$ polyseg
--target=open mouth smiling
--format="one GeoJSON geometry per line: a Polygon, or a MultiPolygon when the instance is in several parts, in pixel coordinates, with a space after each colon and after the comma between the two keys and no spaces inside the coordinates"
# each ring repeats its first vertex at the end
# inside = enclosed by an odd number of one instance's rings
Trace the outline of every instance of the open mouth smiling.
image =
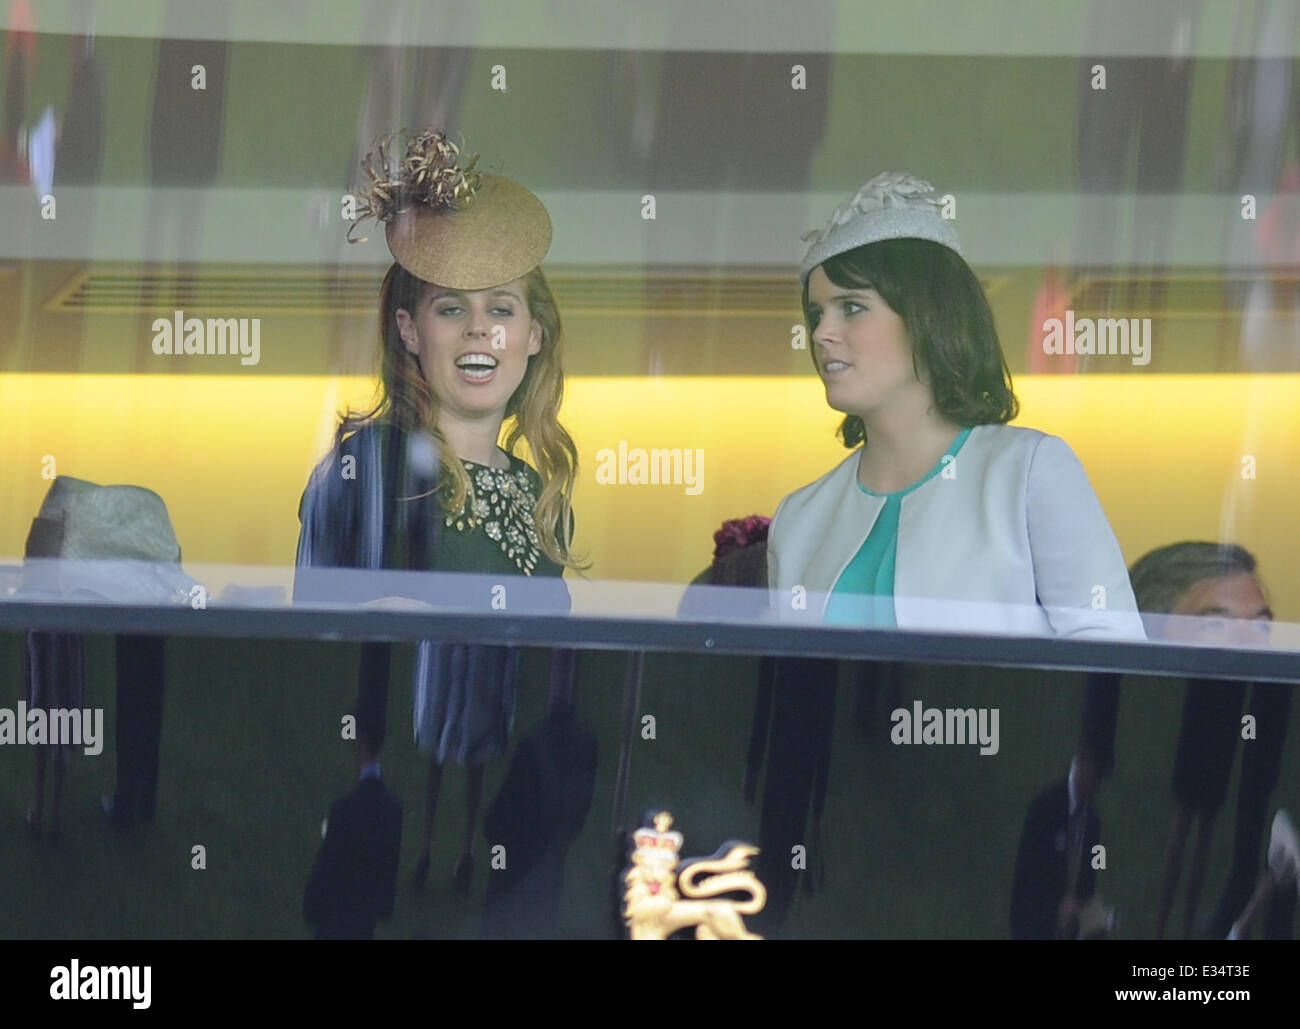
{"type": "Polygon", "coordinates": [[[499,363],[496,358],[488,354],[480,352],[472,352],[460,356],[455,363],[462,376],[466,379],[473,382],[484,382],[490,380],[494,375],[499,363]]]}

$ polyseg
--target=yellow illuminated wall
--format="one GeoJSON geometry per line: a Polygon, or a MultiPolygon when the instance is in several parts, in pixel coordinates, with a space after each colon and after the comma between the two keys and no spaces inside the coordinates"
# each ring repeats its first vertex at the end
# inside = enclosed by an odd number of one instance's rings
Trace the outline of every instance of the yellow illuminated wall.
{"type": "MultiPolygon", "coordinates": [[[[292,565],[297,537],[297,504],[309,469],[325,448],[335,410],[371,399],[369,380],[308,377],[47,375],[0,375],[0,403],[8,430],[0,458],[6,490],[0,505],[0,555],[20,559],[31,519],[50,483],[41,477],[44,457],[53,456],[57,472],[101,483],[130,483],[154,489],[166,500],[187,563],[292,565]]],[[[581,480],[575,498],[579,550],[590,554],[594,578],[686,582],[710,562],[713,532],[725,518],[772,513],[783,495],[821,475],[846,454],[832,433],[840,417],[825,407],[821,386],[811,375],[805,378],[574,378],[567,381],[563,420],[581,449],[581,480]],[[691,497],[682,485],[597,485],[596,453],[622,439],[631,447],[702,449],[704,491],[691,497]]],[[[1300,376],[1020,376],[1014,383],[1024,409],[1017,423],[1061,435],[1082,459],[1130,563],[1154,546],[1186,539],[1231,539],[1256,552],[1279,619],[1300,622],[1300,550],[1297,546],[1297,485],[1300,481],[1300,376]],[[1254,478],[1243,478],[1244,457],[1254,458],[1254,478]]]]}

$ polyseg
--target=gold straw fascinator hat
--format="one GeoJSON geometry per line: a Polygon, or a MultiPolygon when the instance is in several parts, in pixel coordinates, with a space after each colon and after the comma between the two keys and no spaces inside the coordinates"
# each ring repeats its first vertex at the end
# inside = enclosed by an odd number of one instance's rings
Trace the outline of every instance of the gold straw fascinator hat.
{"type": "Polygon", "coordinates": [[[528,189],[506,177],[476,171],[477,155],[462,160],[462,151],[440,131],[431,128],[408,139],[400,158],[395,149],[403,133],[394,133],[380,139],[361,164],[369,182],[353,192],[359,195],[358,221],[371,217],[386,224],[387,243],[395,260],[410,273],[427,282],[458,290],[483,290],[517,279],[539,266],[552,240],[552,223],[542,202],[528,189]]]}

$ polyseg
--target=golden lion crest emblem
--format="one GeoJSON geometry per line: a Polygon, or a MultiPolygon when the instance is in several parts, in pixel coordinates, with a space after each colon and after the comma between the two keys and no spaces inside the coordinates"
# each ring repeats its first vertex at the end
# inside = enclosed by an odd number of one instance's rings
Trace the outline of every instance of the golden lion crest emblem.
{"type": "Polygon", "coordinates": [[[723,845],[712,857],[687,860],[679,865],[679,855],[684,836],[671,829],[673,818],[668,812],[658,812],[653,819],[653,828],[643,827],[633,834],[635,848],[625,875],[624,918],[632,940],[663,940],[682,929],[694,926],[696,939],[762,939],[760,935],[747,931],[742,916],[760,912],[766,903],[766,889],[749,868],[750,859],[760,851],[750,844],[731,842],[723,845]],[[747,893],[749,898],[741,901],[721,898],[729,893],[747,893]]]}

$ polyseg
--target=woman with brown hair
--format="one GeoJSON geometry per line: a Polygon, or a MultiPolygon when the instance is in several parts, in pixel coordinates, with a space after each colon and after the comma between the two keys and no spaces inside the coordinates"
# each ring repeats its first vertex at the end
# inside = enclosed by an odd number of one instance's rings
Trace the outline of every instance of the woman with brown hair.
{"type": "Polygon", "coordinates": [[[769,584],[782,617],[818,619],[844,625],[1028,634],[1144,636],[1122,554],[1082,464],[1065,441],[1037,430],[1008,426],[1019,408],[983,288],[966,262],[942,197],[931,184],[905,173],[884,173],[867,183],[835,211],[825,229],[816,235],[802,265],[803,303],[813,345],[810,349],[830,407],[845,414],[839,433],[850,454],[831,471],[784,498],[773,517],[768,540],[769,584]]]}

